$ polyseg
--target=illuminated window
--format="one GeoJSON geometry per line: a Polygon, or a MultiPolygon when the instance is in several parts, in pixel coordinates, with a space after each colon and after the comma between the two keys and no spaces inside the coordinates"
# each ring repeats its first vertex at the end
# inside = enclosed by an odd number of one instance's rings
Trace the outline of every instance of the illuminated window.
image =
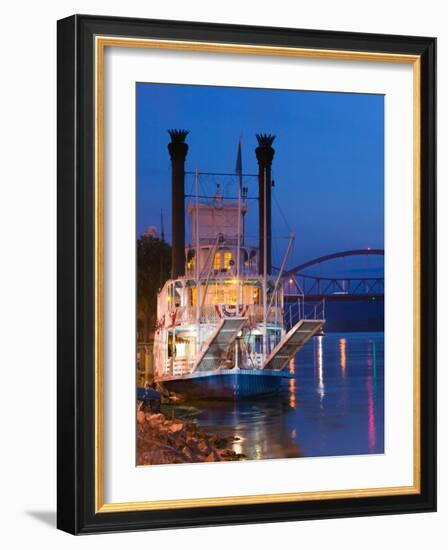
{"type": "Polygon", "coordinates": [[[232,260],[232,253],[229,251],[225,251],[224,254],[224,258],[223,267],[225,270],[229,269],[231,258],[232,260]]]}
{"type": "Polygon", "coordinates": [[[214,270],[220,270],[221,268],[221,255],[220,253],[216,253],[214,257],[214,267],[213,265],[214,270]]]}
{"type": "Polygon", "coordinates": [[[207,305],[208,304],[218,304],[223,303],[223,292],[221,287],[217,285],[211,285],[208,289],[205,300],[207,305]]]}
{"type": "Polygon", "coordinates": [[[208,289],[205,300],[205,304],[227,304],[236,305],[236,288],[235,284],[227,284],[222,285],[211,285],[208,289]]]}
{"type": "Polygon", "coordinates": [[[191,272],[192,271],[194,271],[195,267],[195,259],[193,258],[188,261],[187,262],[187,270],[191,272]]]}
{"type": "Polygon", "coordinates": [[[227,297],[227,303],[234,305],[236,305],[236,287],[234,287],[229,289],[228,288],[227,297]]]}
{"type": "Polygon", "coordinates": [[[243,296],[243,303],[246,304],[253,304],[257,303],[256,300],[258,299],[257,292],[258,294],[258,289],[252,285],[244,285],[242,294],[243,296]]]}
{"type": "Polygon", "coordinates": [[[253,293],[253,302],[255,305],[259,305],[259,290],[258,288],[254,288],[253,293]]]}
{"type": "Polygon", "coordinates": [[[195,287],[191,287],[190,289],[189,287],[190,300],[190,304],[191,306],[195,306],[196,304],[196,289],[195,287]]]}

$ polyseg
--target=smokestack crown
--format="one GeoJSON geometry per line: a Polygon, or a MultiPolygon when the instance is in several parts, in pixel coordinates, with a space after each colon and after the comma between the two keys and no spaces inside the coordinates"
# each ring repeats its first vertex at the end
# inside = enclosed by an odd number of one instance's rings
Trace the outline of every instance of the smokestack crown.
{"type": "Polygon", "coordinates": [[[271,134],[256,134],[256,136],[258,143],[260,147],[271,147],[273,142],[274,141],[276,136],[271,134]]]}
{"type": "Polygon", "coordinates": [[[269,134],[256,134],[258,145],[256,149],[256,153],[257,159],[259,164],[264,166],[271,165],[275,152],[276,151],[272,148],[272,144],[275,139],[275,135],[269,134]]]}
{"type": "Polygon", "coordinates": [[[172,129],[167,131],[171,137],[171,141],[168,145],[168,149],[172,160],[177,159],[181,160],[185,160],[188,150],[188,146],[185,142],[186,138],[190,131],[183,129],[172,129]]]}

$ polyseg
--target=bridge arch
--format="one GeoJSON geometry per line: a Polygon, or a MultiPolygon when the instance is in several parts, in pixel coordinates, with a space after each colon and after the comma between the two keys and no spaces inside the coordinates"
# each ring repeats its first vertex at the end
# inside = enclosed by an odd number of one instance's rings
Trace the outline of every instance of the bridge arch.
{"type": "Polygon", "coordinates": [[[300,273],[303,270],[309,267],[328,261],[335,259],[351,256],[367,256],[369,255],[384,256],[384,249],[369,248],[365,249],[357,249],[345,251],[338,252],[322,256],[308,261],[298,265],[284,272],[284,276],[292,275],[300,273]]]}

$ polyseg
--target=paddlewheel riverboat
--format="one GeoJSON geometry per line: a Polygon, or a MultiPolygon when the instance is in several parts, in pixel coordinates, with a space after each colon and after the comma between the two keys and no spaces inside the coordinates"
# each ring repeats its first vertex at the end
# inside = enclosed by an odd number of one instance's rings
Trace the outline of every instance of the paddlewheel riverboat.
{"type": "Polygon", "coordinates": [[[245,216],[247,212],[247,191],[242,184],[241,162],[237,163],[237,172],[235,176],[236,200],[225,200],[218,185],[213,197],[205,200],[199,197],[198,186],[199,172],[195,173],[196,195],[185,209],[184,180],[184,163],[188,148],[185,139],[187,132],[172,129],[169,147],[172,164],[173,205],[172,250],[172,278],[166,282],[158,295],[157,312],[157,325],[154,343],[154,360],[155,382],[162,391],[178,394],[197,399],[238,399],[273,393],[279,389],[283,379],[292,376],[284,370],[291,358],[321,329],[325,320],[298,315],[290,327],[286,328],[282,276],[293,240],[292,235],[281,267],[276,276],[271,275],[271,164],[274,153],[272,146],[273,136],[259,135],[256,153],[259,165],[259,247],[246,246],[244,235],[245,216]],[[191,218],[191,245],[185,246],[185,210],[191,218]]]}

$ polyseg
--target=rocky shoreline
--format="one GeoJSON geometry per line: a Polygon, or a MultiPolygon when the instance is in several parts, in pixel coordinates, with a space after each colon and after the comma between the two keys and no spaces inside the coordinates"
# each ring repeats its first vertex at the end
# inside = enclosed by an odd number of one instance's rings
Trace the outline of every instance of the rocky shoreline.
{"type": "Polygon", "coordinates": [[[163,413],[155,413],[151,411],[145,411],[142,402],[138,402],[137,407],[137,465],[154,465],[230,461],[236,461],[244,459],[245,455],[234,452],[230,447],[237,438],[221,438],[203,431],[192,421],[174,419],[167,419],[163,413]]]}

